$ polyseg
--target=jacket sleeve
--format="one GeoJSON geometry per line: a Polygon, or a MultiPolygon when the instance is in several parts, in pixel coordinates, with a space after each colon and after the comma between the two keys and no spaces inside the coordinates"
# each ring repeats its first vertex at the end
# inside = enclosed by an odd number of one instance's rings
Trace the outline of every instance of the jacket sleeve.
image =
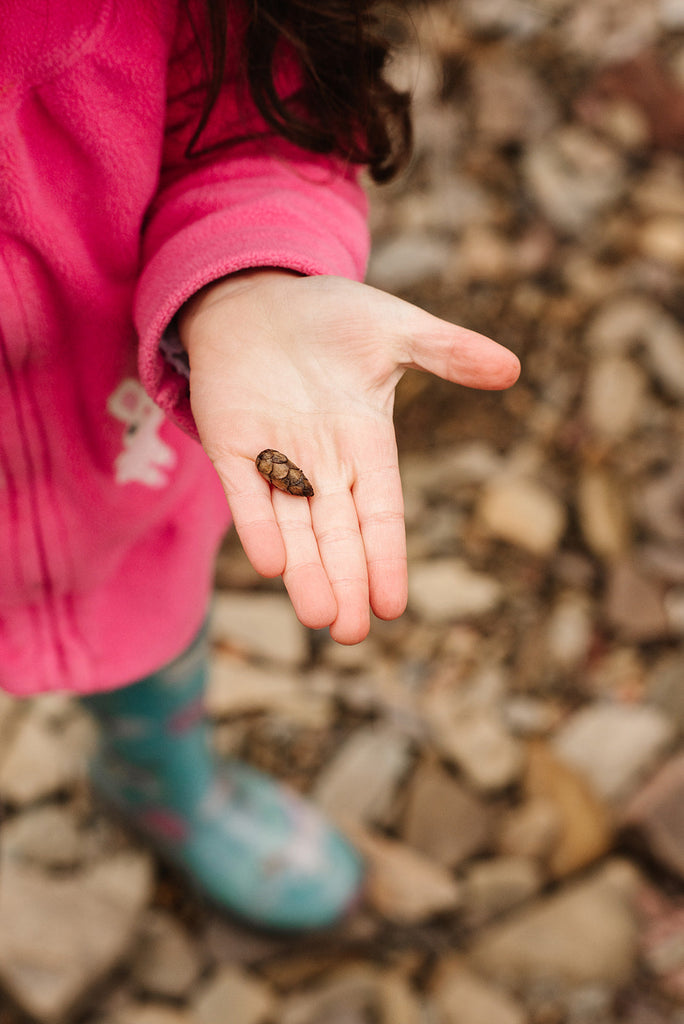
{"type": "MultiPolygon", "coordinates": [[[[307,153],[269,131],[230,69],[239,67],[242,32],[240,24],[231,26],[227,59],[228,75],[209,123],[199,143],[200,155],[186,157],[186,147],[198,121],[202,104],[201,75],[202,64],[193,25],[182,15],[168,71],[166,128],[159,188],[148,212],[142,243],[142,265],[135,301],[134,314],[139,337],[139,368],[142,382],[153,398],[180,427],[196,437],[196,430],[190,409],[188,380],[173,367],[159,349],[163,337],[173,330],[173,318],[182,304],[205,284],[241,269],[263,266],[287,268],[308,275],[329,274],[362,279],[368,254],[367,202],[357,179],[358,170],[333,158],[307,153]]],[[[295,66],[284,66],[279,82],[281,90],[292,89],[298,80],[295,66]]]]}

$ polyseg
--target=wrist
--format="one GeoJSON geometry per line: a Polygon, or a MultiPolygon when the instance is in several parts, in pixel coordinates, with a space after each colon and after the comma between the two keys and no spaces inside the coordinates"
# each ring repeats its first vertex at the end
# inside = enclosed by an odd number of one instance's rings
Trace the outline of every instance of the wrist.
{"type": "Polygon", "coordinates": [[[188,299],[178,312],[177,317],[178,334],[185,350],[190,353],[194,333],[193,329],[203,315],[213,307],[236,295],[241,294],[267,282],[281,280],[284,276],[297,277],[302,276],[298,272],[276,267],[255,267],[238,271],[209,283],[188,299]]]}

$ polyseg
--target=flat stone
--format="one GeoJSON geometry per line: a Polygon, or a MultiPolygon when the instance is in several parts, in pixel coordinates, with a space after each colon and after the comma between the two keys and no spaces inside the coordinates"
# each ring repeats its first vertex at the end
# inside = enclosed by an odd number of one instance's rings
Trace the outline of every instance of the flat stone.
{"type": "Polygon", "coordinates": [[[461,888],[450,872],[421,853],[402,843],[368,832],[351,823],[344,829],[367,860],[368,875],[365,894],[372,907],[390,921],[404,925],[415,924],[428,919],[434,914],[456,909],[461,904],[462,894],[461,888]]]}
{"type": "Polygon", "coordinates": [[[491,980],[482,977],[468,967],[461,957],[451,954],[440,961],[430,985],[430,994],[439,1014],[439,1020],[445,1024],[525,1024],[527,1017],[523,1007],[491,980]]]}
{"type": "Polygon", "coordinates": [[[360,964],[337,970],[325,980],[310,987],[305,993],[298,993],[284,999],[278,1013],[278,1024],[354,1024],[364,1024],[368,1019],[367,1013],[375,1011],[379,997],[380,973],[368,965],[360,964]]]}
{"type": "Polygon", "coordinates": [[[25,864],[47,868],[68,868],[79,864],[83,856],[83,835],[75,816],[68,808],[49,804],[27,810],[15,816],[3,826],[0,832],[3,860],[21,861],[25,864]]]}
{"type": "Polygon", "coordinates": [[[638,880],[635,870],[625,862],[609,862],[593,875],[548,897],[512,913],[504,922],[485,928],[470,947],[468,959],[472,966],[493,980],[517,991],[534,989],[537,985],[576,986],[593,984],[622,985],[632,977],[638,949],[638,928],[633,906],[638,880]]]}
{"type": "Polygon", "coordinates": [[[580,470],[577,488],[577,508],[581,530],[585,540],[591,551],[600,558],[612,561],[623,558],[628,551],[631,543],[632,526],[629,512],[624,497],[624,486],[607,469],[585,466],[580,470]]]}
{"type": "Polygon", "coordinates": [[[490,842],[493,822],[490,808],[465,788],[453,775],[437,764],[428,762],[420,765],[414,773],[409,784],[402,831],[405,841],[431,859],[448,868],[454,868],[486,846],[490,842]]]}
{"type": "Polygon", "coordinates": [[[672,265],[676,268],[684,268],[684,220],[678,220],[664,215],[650,218],[646,223],[641,226],[638,236],[638,244],[642,253],[649,258],[672,265]]]}
{"type": "Polygon", "coordinates": [[[684,877],[684,815],[681,810],[684,805],[684,754],[678,754],[667,762],[636,794],[624,811],[621,822],[625,827],[635,830],[642,838],[655,858],[680,877],[684,877]]]}
{"type": "MultiPolygon", "coordinates": [[[[565,827],[562,810],[554,799],[540,795],[531,797],[512,808],[502,819],[497,844],[500,853],[509,856],[534,859],[539,862],[547,862],[552,854],[559,846],[559,841],[565,827]]],[[[602,853],[604,848],[603,843],[599,848],[602,853]]],[[[592,851],[590,860],[595,859],[592,851]]]]}
{"type": "Polygon", "coordinates": [[[505,51],[499,50],[494,52],[490,50],[485,57],[483,53],[478,60],[477,50],[470,71],[470,83],[473,93],[477,131],[480,136],[493,146],[539,137],[549,131],[556,121],[558,114],[549,91],[530,68],[505,51]]]}
{"type": "Polygon", "coordinates": [[[549,489],[535,480],[523,477],[505,476],[490,482],[483,490],[477,509],[478,516],[487,530],[495,536],[539,556],[548,556],[557,548],[566,526],[565,506],[549,489]]]}
{"type": "Polygon", "coordinates": [[[488,792],[500,790],[515,782],[524,769],[524,750],[519,740],[511,735],[497,711],[488,708],[474,709],[443,718],[431,717],[430,726],[434,744],[443,756],[457,765],[465,774],[469,782],[479,791],[488,792]]]}
{"type": "Polygon", "coordinates": [[[141,924],[139,938],[131,964],[131,975],[145,991],[159,996],[180,997],[186,994],[199,976],[202,965],[197,947],[186,931],[172,915],[161,910],[150,910],[141,924]]]}
{"type": "Polygon", "coordinates": [[[205,696],[205,706],[209,715],[217,719],[257,712],[273,712],[289,719],[295,719],[303,725],[310,724],[314,727],[326,727],[332,716],[332,705],[330,700],[322,695],[311,691],[303,682],[301,677],[279,666],[269,666],[255,665],[221,652],[215,652],[211,659],[209,680],[205,696]]]}
{"type": "Polygon", "coordinates": [[[553,225],[562,231],[577,235],[602,211],[618,199],[625,185],[623,162],[617,153],[589,132],[574,125],[559,128],[528,148],[523,165],[528,187],[534,198],[553,225]]]}
{"type": "Polygon", "coordinates": [[[409,607],[422,618],[433,623],[443,623],[463,618],[485,614],[496,609],[504,598],[501,583],[491,576],[474,571],[462,559],[440,559],[413,562],[410,567],[409,578],[409,607]]]}
{"type": "Polygon", "coordinates": [[[628,559],[622,559],[611,566],[605,598],[605,613],[609,623],[616,629],[622,638],[635,642],[646,642],[667,637],[670,632],[670,625],[665,604],[663,587],[656,581],[645,575],[639,566],[628,559]]]}
{"type": "Polygon", "coordinates": [[[225,1020],[228,1013],[230,1024],[260,1024],[271,1019],[276,1005],[274,996],[268,985],[239,967],[225,965],[220,967],[214,977],[205,983],[190,1004],[193,1024],[216,1024],[225,1020]]]}
{"type": "Polygon", "coordinates": [[[524,789],[527,799],[518,809],[511,812],[501,838],[502,848],[508,852],[538,857],[553,877],[564,877],[584,868],[608,851],[613,836],[612,819],[607,806],[594,790],[588,780],[573,766],[563,762],[544,741],[535,741],[529,745],[524,789]],[[531,829],[525,836],[520,833],[525,828],[531,829]]]}
{"type": "Polygon", "coordinates": [[[631,705],[608,702],[598,702],[577,711],[557,733],[554,742],[554,749],[558,757],[584,774],[599,795],[609,801],[616,801],[628,796],[664,754],[674,739],[675,731],[671,722],[656,708],[646,705],[631,705]]]}
{"type": "Polygon", "coordinates": [[[320,773],[311,794],[318,806],[330,817],[343,820],[354,818],[368,824],[381,821],[388,812],[401,778],[406,772],[411,754],[411,744],[409,738],[390,725],[380,723],[357,729],[342,745],[320,773]]]}
{"type": "Polygon", "coordinates": [[[546,627],[546,647],[549,660],[554,667],[564,672],[569,672],[584,664],[588,656],[593,636],[594,626],[591,601],[583,591],[567,590],[560,594],[550,609],[546,627]]]}
{"type": "Polygon", "coordinates": [[[68,715],[64,720],[53,724],[36,703],[21,720],[10,738],[8,747],[0,765],[0,798],[17,805],[24,805],[51,795],[70,786],[77,779],[85,776],[88,758],[95,743],[95,730],[89,718],[80,714],[68,715]]]}
{"type": "Polygon", "coordinates": [[[648,383],[645,373],[634,360],[621,355],[609,355],[592,361],[585,388],[585,410],[589,426],[599,438],[615,443],[629,437],[637,428],[643,416],[648,383]]]}
{"type": "Polygon", "coordinates": [[[368,269],[368,282],[374,287],[395,292],[399,292],[414,287],[431,279],[441,279],[452,255],[452,243],[425,231],[417,230],[376,245],[368,269]]]}
{"type": "Polygon", "coordinates": [[[425,1007],[405,977],[397,971],[388,971],[383,973],[378,985],[378,1024],[426,1024],[425,1007]]]}
{"type": "Polygon", "coordinates": [[[541,889],[544,879],[539,865],[532,858],[511,856],[489,858],[475,862],[466,869],[464,881],[464,912],[467,920],[471,927],[478,927],[495,917],[530,899],[541,889]]]}
{"type": "Polygon", "coordinates": [[[5,859],[0,872],[0,979],[7,990],[25,1011],[46,1024],[60,1021],[68,1015],[91,988],[100,981],[129,952],[142,909],[151,897],[152,877],[150,858],[128,850],[68,877],[51,877],[40,870],[5,859]]]}
{"type": "Polygon", "coordinates": [[[308,632],[297,618],[288,597],[280,594],[232,593],[223,591],[215,594],[210,621],[210,634],[213,641],[247,654],[293,667],[299,667],[308,657],[308,632]]]}

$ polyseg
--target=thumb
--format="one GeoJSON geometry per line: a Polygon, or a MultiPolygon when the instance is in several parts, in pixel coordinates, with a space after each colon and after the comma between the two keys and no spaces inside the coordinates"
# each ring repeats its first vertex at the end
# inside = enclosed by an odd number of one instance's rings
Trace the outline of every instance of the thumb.
{"type": "Polygon", "coordinates": [[[519,359],[508,349],[483,335],[440,319],[402,300],[404,324],[400,332],[401,362],[404,366],[429,372],[449,381],[473,388],[491,390],[504,389],[515,383],[520,373],[519,359]]]}

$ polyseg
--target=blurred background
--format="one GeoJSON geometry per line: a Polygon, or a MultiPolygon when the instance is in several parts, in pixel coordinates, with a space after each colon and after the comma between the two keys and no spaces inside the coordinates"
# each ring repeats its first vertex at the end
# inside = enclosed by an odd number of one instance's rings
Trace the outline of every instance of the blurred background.
{"type": "Polygon", "coordinates": [[[395,415],[405,491],[411,577],[409,611],[396,623],[376,622],[366,643],[346,649],[298,625],[279,583],[259,581],[231,536],[220,556],[213,621],[214,667],[208,702],[218,750],[245,758],[308,793],[347,829],[369,859],[367,902],[343,928],[323,937],[277,940],[246,931],[206,909],[93,805],[83,775],[92,726],[69,699],[55,695],[20,704],[0,693],[0,1024],[222,1024],[683,1024],[684,1015],[684,287],[684,0],[432,0],[391,18],[399,47],[392,73],[415,96],[416,152],[409,170],[390,187],[369,187],[374,245],[368,281],[512,347],[523,361],[522,379],[507,393],[477,393],[410,372],[399,388],[395,415]]]}

